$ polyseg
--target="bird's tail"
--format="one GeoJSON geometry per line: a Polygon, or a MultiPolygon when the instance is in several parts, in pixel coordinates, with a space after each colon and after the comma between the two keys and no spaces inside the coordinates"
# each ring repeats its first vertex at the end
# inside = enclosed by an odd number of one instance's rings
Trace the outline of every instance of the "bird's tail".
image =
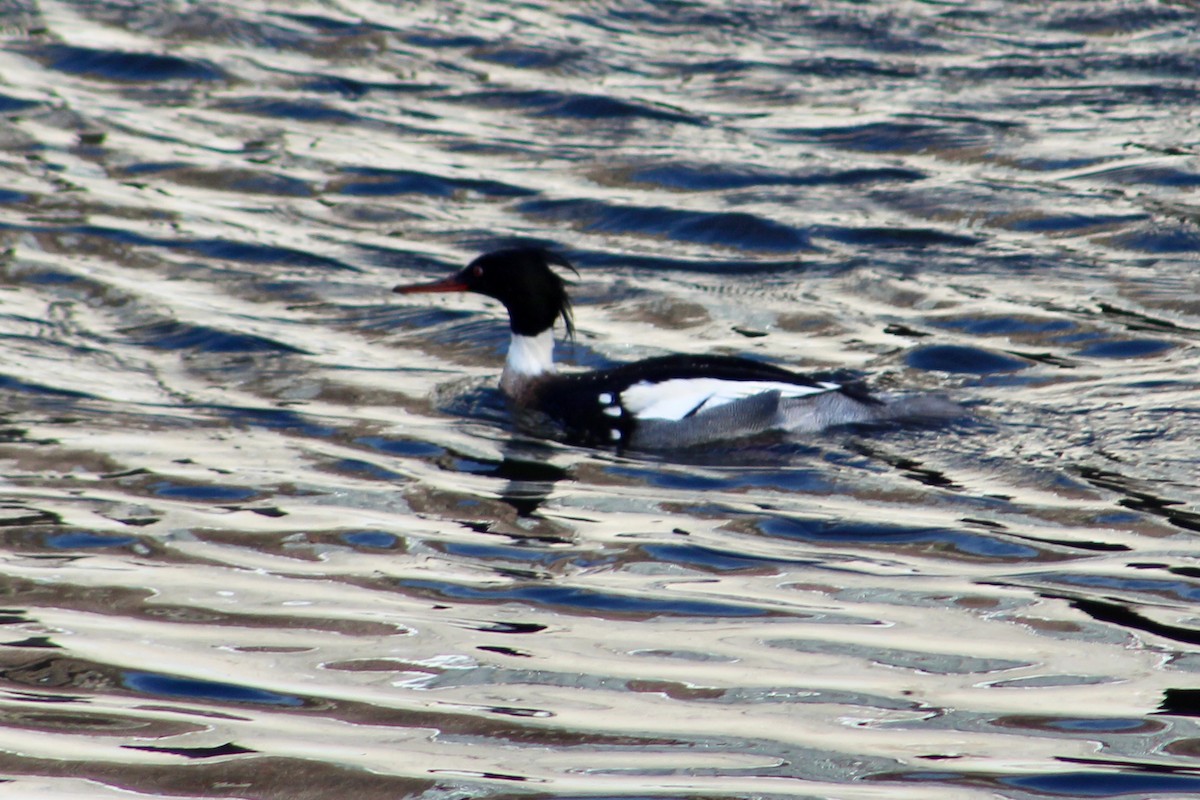
{"type": "Polygon", "coordinates": [[[948,419],[961,416],[966,412],[961,406],[941,395],[891,393],[860,398],[840,392],[832,391],[813,396],[782,400],[779,409],[781,427],[791,431],[806,432],[818,431],[835,425],[882,422],[892,420],[929,420],[948,419]]]}
{"type": "Polygon", "coordinates": [[[959,404],[942,395],[934,394],[913,394],[885,393],[878,396],[884,407],[885,415],[879,419],[917,419],[934,420],[961,417],[966,414],[966,410],[959,404]]]}

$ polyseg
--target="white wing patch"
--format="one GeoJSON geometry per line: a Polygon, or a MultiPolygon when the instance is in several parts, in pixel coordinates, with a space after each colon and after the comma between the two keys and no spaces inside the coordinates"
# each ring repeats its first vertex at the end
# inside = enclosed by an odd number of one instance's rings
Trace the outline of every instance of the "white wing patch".
{"type": "Polygon", "coordinates": [[[840,389],[839,384],[826,382],[813,386],[771,381],[741,381],[710,378],[691,378],[686,379],[671,379],[656,383],[641,381],[630,386],[620,394],[622,405],[637,418],[650,419],[681,420],[687,415],[707,411],[733,401],[776,390],[784,397],[798,397],[840,389]]]}

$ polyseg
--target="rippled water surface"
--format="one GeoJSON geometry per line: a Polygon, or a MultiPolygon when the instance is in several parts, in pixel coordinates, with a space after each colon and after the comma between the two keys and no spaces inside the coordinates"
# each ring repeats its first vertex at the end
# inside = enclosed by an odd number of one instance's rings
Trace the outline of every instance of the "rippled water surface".
{"type": "Polygon", "coordinates": [[[534,2],[530,3],[0,1],[0,461],[1,466],[0,795],[59,797],[326,798],[330,797],[883,798],[1184,797],[1200,794],[1200,549],[1197,375],[1200,332],[1200,10],[1194,2],[534,2]],[[963,420],[764,439],[666,457],[570,448],[517,434],[494,387],[507,338],[502,309],[478,296],[395,296],[392,285],[444,275],[483,250],[516,242],[550,244],[576,261],[577,340],[561,356],[586,368],[667,351],[738,353],[898,389],[947,393],[971,410],[963,420]]]}

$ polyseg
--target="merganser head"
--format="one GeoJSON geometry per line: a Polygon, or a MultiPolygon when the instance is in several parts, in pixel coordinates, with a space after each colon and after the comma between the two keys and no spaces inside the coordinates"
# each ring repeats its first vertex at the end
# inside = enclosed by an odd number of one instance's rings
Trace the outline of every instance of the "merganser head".
{"type": "Polygon", "coordinates": [[[393,291],[404,294],[436,292],[474,292],[491,297],[501,302],[508,311],[511,330],[516,335],[533,337],[551,329],[560,316],[570,337],[574,335],[573,318],[564,280],[550,268],[551,263],[578,273],[566,258],[549,250],[533,247],[521,247],[494,251],[477,257],[459,272],[448,278],[430,283],[396,286],[393,291]]]}

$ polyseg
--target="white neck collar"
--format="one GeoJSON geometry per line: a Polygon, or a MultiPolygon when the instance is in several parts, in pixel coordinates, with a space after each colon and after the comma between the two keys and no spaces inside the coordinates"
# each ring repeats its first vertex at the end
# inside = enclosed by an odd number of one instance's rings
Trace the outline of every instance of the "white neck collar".
{"type": "Polygon", "coordinates": [[[513,334],[511,340],[501,380],[501,389],[506,393],[512,395],[519,393],[519,387],[526,382],[556,371],[553,360],[554,336],[553,329],[548,329],[535,336],[513,334]]]}

